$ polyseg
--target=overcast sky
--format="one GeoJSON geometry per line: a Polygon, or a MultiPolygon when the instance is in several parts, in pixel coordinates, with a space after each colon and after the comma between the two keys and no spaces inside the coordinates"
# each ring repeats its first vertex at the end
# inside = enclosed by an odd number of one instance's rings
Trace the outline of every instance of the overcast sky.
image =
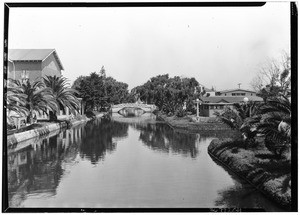
{"type": "Polygon", "coordinates": [[[189,8],[10,8],[9,21],[9,48],[55,48],[65,69],[63,75],[73,82],[79,75],[88,75],[92,72],[97,71],[104,65],[108,75],[118,80],[129,84],[130,89],[145,82],[154,76],[167,73],[171,76],[195,77],[199,82],[209,88],[216,86],[218,90],[236,88],[238,83],[242,83],[241,88],[250,89],[250,82],[257,72],[261,64],[269,58],[276,57],[284,50],[290,51],[290,6],[288,2],[269,2],[264,7],[227,8],[203,8],[199,7],[189,8]]]}

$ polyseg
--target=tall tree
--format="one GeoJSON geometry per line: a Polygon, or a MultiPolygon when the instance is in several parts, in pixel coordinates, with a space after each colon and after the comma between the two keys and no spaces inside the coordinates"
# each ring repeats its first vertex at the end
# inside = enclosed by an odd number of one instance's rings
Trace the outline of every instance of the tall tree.
{"type": "Polygon", "coordinates": [[[128,89],[128,85],[124,83],[116,81],[113,77],[106,77],[105,69],[102,66],[100,73],[93,72],[88,76],[82,77],[78,77],[74,83],[72,87],[79,92],[80,97],[82,97],[85,104],[85,112],[95,110],[108,109],[111,104],[117,104],[122,103],[128,101],[129,96],[128,89]]]}
{"type": "Polygon", "coordinates": [[[27,122],[32,123],[33,121],[33,116],[34,112],[37,112],[41,114],[42,112],[46,113],[48,111],[46,110],[53,111],[57,109],[57,105],[52,95],[52,92],[50,88],[46,87],[44,83],[40,80],[36,80],[31,82],[28,80],[25,81],[21,80],[14,80],[14,82],[17,86],[21,87],[25,95],[27,95],[25,108],[26,107],[28,109],[29,113],[27,118],[27,122]]]}
{"type": "Polygon", "coordinates": [[[105,66],[102,66],[100,71],[100,75],[101,77],[106,78],[106,71],[104,67],[105,66]]]}
{"type": "Polygon", "coordinates": [[[54,76],[48,76],[44,77],[44,82],[46,86],[50,89],[51,89],[54,100],[59,108],[50,112],[50,121],[57,120],[57,112],[61,109],[65,110],[65,112],[67,107],[72,112],[70,113],[74,113],[79,109],[80,105],[80,102],[76,96],[77,92],[75,89],[70,88],[66,78],[62,77],[54,76]]]}
{"type": "Polygon", "coordinates": [[[176,110],[181,109],[186,102],[187,106],[187,111],[193,111],[195,106],[193,100],[200,96],[201,90],[199,84],[195,78],[185,78],[177,76],[170,78],[168,74],[164,75],[160,75],[153,77],[148,81],[144,84],[133,89],[132,92],[139,97],[142,101],[150,104],[154,104],[161,110],[165,112],[174,114],[176,110]]]}
{"type": "MultiPolygon", "coordinates": [[[[6,99],[4,103],[7,113],[7,124],[11,124],[12,119],[11,114],[16,114],[22,116],[26,116],[30,113],[26,107],[26,102],[27,96],[24,92],[23,88],[15,83],[12,79],[9,79],[6,89],[4,99],[6,99]]],[[[7,82],[5,80],[4,84],[6,85],[7,82]]]]}

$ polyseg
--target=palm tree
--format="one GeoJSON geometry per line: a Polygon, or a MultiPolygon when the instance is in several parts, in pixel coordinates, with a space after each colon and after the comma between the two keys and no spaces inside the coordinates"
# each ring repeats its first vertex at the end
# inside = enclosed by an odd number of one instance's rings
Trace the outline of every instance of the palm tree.
{"type": "Polygon", "coordinates": [[[216,112],[215,113],[215,114],[222,122],[226,124],[233,129],[241,132],[246,144],[253,144],[254,142],[254,137],[256,136],[257,132],[257,124],[259,123],[259,119],[255,117],[259,107],[258,103],[250,101],[251,102],[241,104],[237,103],[233,104],[233,108],[226,108],[222,113],[216,112]]]}
{"type": "Polygon", "coordinates": [[[266,146],[276,154],[280,156],[285,149],[290,146],[291,142],[291,104],[288,98],[281,96],[281,97],[269,99],[265,104],[261,107],[259,112],[260,122],[257,128],[258,132],[262,133],[265,137],[266,146]]]}
{"type": "MultiPolygon", "coordinates": [[[[75,113],[76,111],[80,106],[80,102],[76,96],[75,96],[78,92],[74,89],[70,88],[66,78],[62,77],[54,76],[47,76],[45,77],[44,78],[44,82],[47,87],[51,88],[53,96],[59,109],[57,110],[64,109],[66,112],[66,107],[67,109],[68,107],[71,112],[71,113],[75,113]]],[[[50,112],[50,120],[57,120],[57,114],[56,116],[57,111],[56,110],[52,112],[50,112]]]]}
{"type": "Polygon", "coordinates": [[[28,116],[27,121],[31,123],[33,122],[33,116],[34,112],[42,113],[42,112],[46,113],[47,110],[51,111],[57,109],[57,105],[55,102],[51,93],[51,89],[47,88],[43,82],[39,80],[34,80],[36,81],[31,82],[28,80],[24,81],[18,80],[14,80],[14,83],[18,86],[22,88],[23,92],[27,95],[26,102],[26,108],[27,108],[29,112],[28,116]]]}
{"type": "MultiPolygon", "coordinates": [[[[17,85],[10,79],[8,81],[7,87],[7,91],[6,91],[4,96],[5,100],[4,104],[7,111],[7,123],[10,124],[11,124],[12,119],[11,115],[14,113],[15,115],[26,116],[29,114],[28,109],[24,106],[26,106],[26,102],[27,96],[28,95],[24,94],[23,88],[17,85]]],[[[6,86],[6,80],[4,83],[5,83],[6,86]]]]}

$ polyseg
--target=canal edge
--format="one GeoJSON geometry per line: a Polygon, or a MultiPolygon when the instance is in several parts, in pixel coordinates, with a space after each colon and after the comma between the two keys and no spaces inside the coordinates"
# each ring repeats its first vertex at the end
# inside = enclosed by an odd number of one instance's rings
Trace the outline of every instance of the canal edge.
{"type": "MultiPolygon", "coordinates": [[[[208,147],[207,151],[211,158],[216,160],[219,163],[225,168],[227,169],[235,175],[249,184],[255,189],[261,193],[265,196],[270,200],[274,202],[279,204],[279,205],[282,209],[286,209],[291,210],[291,206],[289,204],[285,203],[284,203],[277,198],[276,199],[277,195],[275,192],[271,192],[270,189],[266,189],[268,188],[266,184],[264,183],[258,184],[260,185],[255,185],[252,181],[237,171],[236,171],[222,159],[218,156],[212,152],[210,145],[211,147],[212,141],[208,147]]],[[[232,160],[231,158],[227,156],[226,158],[230,160],[232,160]]]]}
{"type": "Polygon", "coordinates": [[[69,122],[65,121],[53,123],[44,126],[39,128],[37,128],[22,132],[13,134],[7,136],[7,147],[17,146],[16,145],[22,142],[27,141],[31,139],[37,138],[49,135],[51,132],[55,132],[55,131],[73,127],[86,122],[92,120],[96,118],[102,118],[105,114],[99,114],[95,116],[95,118],[90,118],[78,120],[76,120],[69,122]]]}

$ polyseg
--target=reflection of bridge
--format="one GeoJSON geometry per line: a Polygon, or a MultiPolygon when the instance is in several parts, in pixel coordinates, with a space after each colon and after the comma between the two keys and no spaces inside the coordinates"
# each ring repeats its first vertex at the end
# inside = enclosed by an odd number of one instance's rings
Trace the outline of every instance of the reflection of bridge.
{"type": "Polygon", "coordinates": [[[153,112],[156,108],[156,106],[155,105],[151,105],[138,103],[124,103],[122,104],[114,105],[111,107],[111,111],[112,113],[116,113],[125,108],[126,109],[141,109],[146,112],[153,112]]]}

